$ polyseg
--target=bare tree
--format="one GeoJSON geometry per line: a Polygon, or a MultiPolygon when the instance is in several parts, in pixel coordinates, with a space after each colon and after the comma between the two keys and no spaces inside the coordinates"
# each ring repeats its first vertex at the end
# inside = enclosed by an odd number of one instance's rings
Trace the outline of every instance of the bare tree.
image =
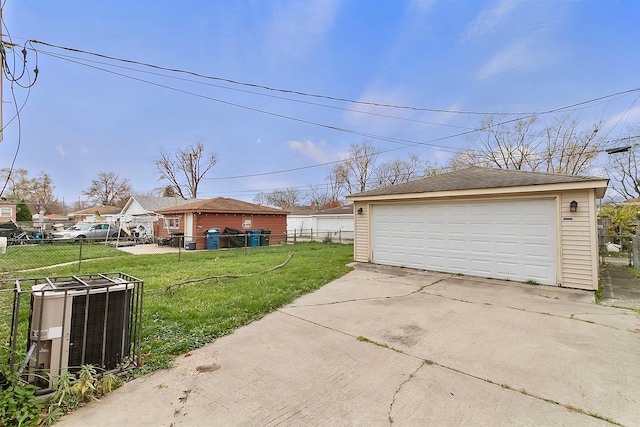
{"type": "Polygon", "coordinates": [[[416,155],[411,155],[408,160],[396,159],[382,164],[375,170],[375,187],[381,187],[404,183],[426,176],[437,174],[437,169],[428,161],[423,161],[416,155]]]}
{"type": "Polygon", "coordinates": [[[74,212],[86,209],[87,208],[91,207],[91,206],[87,201],[78,199],[80,200],[73,203],[70,209],[74,212]]]}
{"type": "Polygon", "coordinates": [[[320,185],[310,185],[309,187],[308,194],[309,202],[321,208],[329,208],[341,206],[340,197],[340,189],[336,186],[332,176],[329,174],[329,183],[320,185]]]}
{"type": "Polygon", "coordinates": [[[199,141],[185,149],[178,149],[174,152],[167,152],[162,150],[154,162],[161,179],[167,179],[177,195],[185,199],[190,198],[197,198],[199,184],[209,170],[215,166],[217,162],[216,154],[212,152],[206,155],[203,143],[199,141]]]}
{"type": "Polygon", "coordinates": [[[52,180],[49,175],[43,172],[39,177],[33,180],[31,200],[38,213],[43,212],[46,214],[50,213],[61,208],[60,203],[53,193],[54,187],[52,184],[52,180]]]}
{"type": "Polygon", "coordinates": [[[0,170],[0,185],[6,187],[3,193],[8,199],[17,200],[23,200],[28,203],[35,212],[43,211],[44,213],[61,212],[64,208],[63,204],[58,200],[54,194],[55,187],[52,185],[53,181],[49,175],[43,172],[38,176],[34,178],[29,178],[29,172],[25,169],[13,169],[5,168],[0,170]]]}
{"type": "Polygon", "coordinates": [[[15,200],[30,200],[30,193],[32,185],[32,180],[28,178],[28,172],[26,169],[18,168],[10,169],[12,168],[4,168],[0,170],[0,195],[15,200]]]}
{"type": "Polygon", "coordinates": [[[474,164],[478,166],[492,167],[508,169],[535,169],[537,160],[534,153],[539,143],[533,133],[533,126],[536,121],[536,117],[512,122],[504,122],[500,117],[492,116],[482,122],[479,131],[473,134],[471,141],[473,148],[462,152],[459,156],[455,156],[451,163],[457,166],[474,164]]]}
{"type": "Polygon", "coordinates": [[[352,144],[349,157],[342,162],[335,165],[331,170],[330,174],[333,178],[338,186],[348,194],[365,191],[373,185],[373,176],[375,171],[378,152],[367,140],[360,144],[352,144]]]}
{"type": "Polygon", "coordinates": [[[607,169],[607,173],[612,185],[612,189],[620,196],[624,199],[640,198],[640,147],[633,145],[626,151],[609,155],[607,169]]]}
{"type": "Polygon", "coordinates": [[[282,190],[277,190],[267,193],[262,192],[257,194],[253,199],[255,203],[285,208],[296,206],[300,203],[302,194],[300,190],[292,187],[282,190]]]}
{"type": "Polygon", "coordinates": [[[101,205],[108,206],[123,206],[132,194],[132,190],[128,179],[119,177],[118,175],[112,172],[105,172],[99,171],[97,179],[92,180],[92,185],[81,193],[101,205]]]}
{"type": "Polygon", "coordinates": [[[570,116],[562,116],[545,128],[546,145],[540,156],[540,169],[550,173],[574,175],[580,175],[586,173],[601,151],[603,144],[603,139],[597,136],[602,125],[602,121],[592,124],[587,130],[580,130],[578,120],[570,116]]]}
{"type": "Polygon", "coordinates": [[[602,122],[597,122],[582,130],[579,123],[574,117],[567,115],[558,118],[549,125],[545,125],[537,120],[537,116],[515,121],[509,120],[505,121],[493,116],[482,122],[480,128],[471,141],[473,147],[460,152],[450,160],[449,165],[454,169],[471,165],[509,169],[525,170],[577,175],[587,173],[601,150],[603,140],[597,136],[602,122]]]}

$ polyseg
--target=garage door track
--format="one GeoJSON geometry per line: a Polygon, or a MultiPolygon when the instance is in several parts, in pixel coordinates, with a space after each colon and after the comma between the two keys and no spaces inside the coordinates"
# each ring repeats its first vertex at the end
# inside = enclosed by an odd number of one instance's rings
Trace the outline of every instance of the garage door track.
{"type": "Polygon", "coordinates": [[[640,425],[640,323],[637,311],[593,304],[593,293],[517,283],[362,264],[349,274],[233,333],[176,360],[175,367],[136,380],[64,418],[60,426],[152,425],[157,426],[393,426],[565,425],[569,426],[640,425]]]}

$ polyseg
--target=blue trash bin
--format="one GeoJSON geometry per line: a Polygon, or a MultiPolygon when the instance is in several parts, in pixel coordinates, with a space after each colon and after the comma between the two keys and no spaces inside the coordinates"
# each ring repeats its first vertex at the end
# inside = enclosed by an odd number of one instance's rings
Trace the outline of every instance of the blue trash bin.
{"type": "Polygon", "coordinates": [[[256,247],[260,246],[260,238],[261,230],[249,230],[247,231],[248,245],[250,247],[256,247]]]}
{"type": "Polygon", "coordinates": [[[209,250],[216,250],[220,248],[220,234],[221,234],[218,228],[212,228],[206,231],[206,248],[209,250]]]}

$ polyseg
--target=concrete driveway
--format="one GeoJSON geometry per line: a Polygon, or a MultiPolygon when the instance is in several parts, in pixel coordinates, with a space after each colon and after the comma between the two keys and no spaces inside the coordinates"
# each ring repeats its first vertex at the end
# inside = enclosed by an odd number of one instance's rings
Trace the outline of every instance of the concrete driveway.
{"type": "Polygon", "coordinates": [[[638,312],[592,304],[592,293],[396,268],[356,265],[356,270],[285,307],[205,347],[177,359],[174,367],[136,380],[64,418],[60,426],[396,426],[564,425],[569,426],[640,425],[640,321],[638,312]]]}

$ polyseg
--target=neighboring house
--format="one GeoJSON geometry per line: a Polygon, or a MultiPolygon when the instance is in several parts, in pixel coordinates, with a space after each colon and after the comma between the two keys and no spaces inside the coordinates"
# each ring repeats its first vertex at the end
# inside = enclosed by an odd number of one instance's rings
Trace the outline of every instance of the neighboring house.
{"type": "Polygon", "coordinates": [[[49,230],[55,228],[64,228],[71,225],[68,217],[63,215],[57,214],[50,214],[41,216],[40,214],[32,214],[33,228],[43,231],[49,230]]]}
{"type": "Polygon", "coordinates": [[[115,223],[121,210],[121,208],[114,206],[97,206],[88,208],[78,211],[69,213],[67,216],[71,222],[100,222],[115,223]]]}
{"type": "Polygon", "coordinates": [[[356,261],[407,267],[475,276],[495,278],[592,290],[597,290],[599,268],[596,211],[596,199],[603,197],[609,181],[603,178],[562,175],[511,170],[471,167],[410,182],[351,195],[347,199],[353,201],[356,213],[354,255],[356,261]]]}
{"type": "Polygon", "coordinates": [[[259,230],[267,229],[271,230],[270,244],[279,243],[286,241],[287,212],[280,209],[268,207],[229,198],[218,197],[213,199],[203,200],[157,211],[162,216],[162,220],[156,222],[154,232],[155,237],[159,238],[171,236],[176,233],[184,233],[185,241],[195,241],[196,249],[206,249],[206,232],[212,228],[218,228],[221,233],[227,228],[231,228],[242,231],[259,230]]]}
{"type": "Polygon", "coordinates": [[[313,204],[310,206],[306,206],[291,208],[290,213],[287,217],[287,229],[289,234],[299,236],[322,240],[326,237],[338,238],[353,239],[354,225],[353,204],[326,209],[317,209],[313,204]]]}
{"type": "Polygon", "coordinates": [[[288,208],[289,213],[287,216],[287,230],[289,234],[298,234],[296,235],[308,234],[313,227],[312,219],[312,215],[318,212],[315,203],[310,206],[299,206],[288,208]]]}
{"type": "Polygon", "coordinates": [[[347,205],[329,209],[325,209],[312,215],[311,214],[312,227],[320,238],[327,237],[334,239],[347,240],[352,240],[354,236],[354,216],[353,204],[347,205]]]}
{"type": "Polygon", "coordinates": [[[10,202],[3,198],[3,200],[0,200],[0,223],[12,221],[16,221],[17,205],[16,203],[10,202]]]}
{"type": "Polygon", "coordinates": [[[119,214],[120,222],[123,227],[134,228],[138,229],[142,226],[148,235],[152,237],[155,222],[162,216],[156,212],[160,210],[198,201],[198,199],[192,199],[186,200],[180,197],[164,197],[142,196],[131,196],[119,214]]]}

